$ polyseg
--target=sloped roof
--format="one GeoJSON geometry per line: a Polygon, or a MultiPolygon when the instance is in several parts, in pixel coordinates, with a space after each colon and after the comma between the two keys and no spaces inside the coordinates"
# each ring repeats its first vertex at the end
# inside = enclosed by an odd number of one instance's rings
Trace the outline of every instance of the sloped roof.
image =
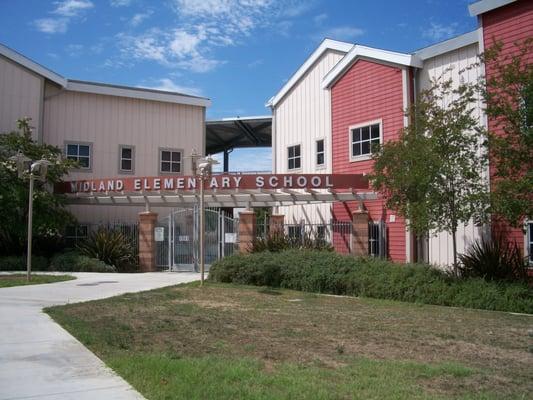
{"type": "Polygon", "coordinates": [[[511,3],[517,0],[481,0],[469,5],[469,12],[471,16],[477,16],[484,13],[511,3]]]}

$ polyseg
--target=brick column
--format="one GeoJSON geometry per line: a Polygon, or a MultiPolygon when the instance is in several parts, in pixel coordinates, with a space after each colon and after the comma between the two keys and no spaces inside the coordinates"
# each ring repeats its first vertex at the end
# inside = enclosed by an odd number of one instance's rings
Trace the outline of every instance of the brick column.
{"type": "Polygon", "coordinates": [[[246,210],[239,213],[239,251],[242,253],[246,253],[250,252],[253,240],[256,234],[256,217],[254,212],[250,210],[246,210]]]}
{"type": "Polygon", "coordinates": [[[278,214],[274,214],[270,216],[269,227],[269,231],[271,235],[274,234],[279,234],[283,233],[284,229],[284,215],[278,214]]]}
{"type": "Polygon", "coordinates": [[[156,264],[155,260],[156,254],[156,246],[154,234],[154,227],[155,229],[158,214],[149,211],[139,213],[139,263],[141,272],[151,272],[156,271],[156,264]]]}
{"type": "Polygon", "coordinates": [[[369,219],[367,210],[357,210],[352,213],[352,241],[351,254],[355,256],[368,256],[369,249],[368,248],[368,242],[369,238],[368,234],[368,225],[369,219]]]}

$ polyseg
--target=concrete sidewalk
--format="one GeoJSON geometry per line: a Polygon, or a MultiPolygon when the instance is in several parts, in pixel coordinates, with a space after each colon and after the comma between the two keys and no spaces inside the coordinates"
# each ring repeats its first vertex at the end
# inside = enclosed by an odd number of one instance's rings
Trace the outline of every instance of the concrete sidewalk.
{"type": "Polygon", "coordinates": [[[93,399],[140,399],[144,398],[125,381],[104,365],[104,363],[42,311],[43,307],[105,298],[129,292],[136,292],[198,280],[200,274],[192,273],[155,273],[135,274],[73,273],[78,279],[59,283],[4,288],[0,289],[0,400],[31,399],[74,399],[78,400],[93,399]]]}

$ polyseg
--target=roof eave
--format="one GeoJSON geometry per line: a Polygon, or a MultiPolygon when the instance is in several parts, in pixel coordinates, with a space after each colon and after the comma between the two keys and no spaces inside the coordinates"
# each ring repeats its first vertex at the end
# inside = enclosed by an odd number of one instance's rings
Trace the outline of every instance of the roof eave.
{"type": "Polygon", "coordinates": [[[503,6],[511,3],[517,0],[483,0],[470,4],[468,7],[470,16],[477,16],[487,12],[503,6]]]}

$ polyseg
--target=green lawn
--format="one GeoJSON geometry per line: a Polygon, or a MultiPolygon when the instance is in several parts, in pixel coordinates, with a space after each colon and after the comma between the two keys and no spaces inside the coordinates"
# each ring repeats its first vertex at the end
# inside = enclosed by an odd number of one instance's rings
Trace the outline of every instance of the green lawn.
{"type": "Polygon", "coordinates": [[[214,284],[209,283],[202,290],[195,283],[97,301],[50,308],[48,313],[149,399],[457,399],[527,399],[533,391],[533,355],[528,349],[533,343],[526,332],[533,327],[533,316],[366,299],[326,296],[292,291],[214,284]]]}
{"type": "Polygon", "coordinates": [[[76,278],[72,276],[66,275],[45,275],[31,274],[31,280],[27,282],[26,274],[0,274],[0,288],[18,286],[30,285],[52,283],[71,280],[76,278]]]}

